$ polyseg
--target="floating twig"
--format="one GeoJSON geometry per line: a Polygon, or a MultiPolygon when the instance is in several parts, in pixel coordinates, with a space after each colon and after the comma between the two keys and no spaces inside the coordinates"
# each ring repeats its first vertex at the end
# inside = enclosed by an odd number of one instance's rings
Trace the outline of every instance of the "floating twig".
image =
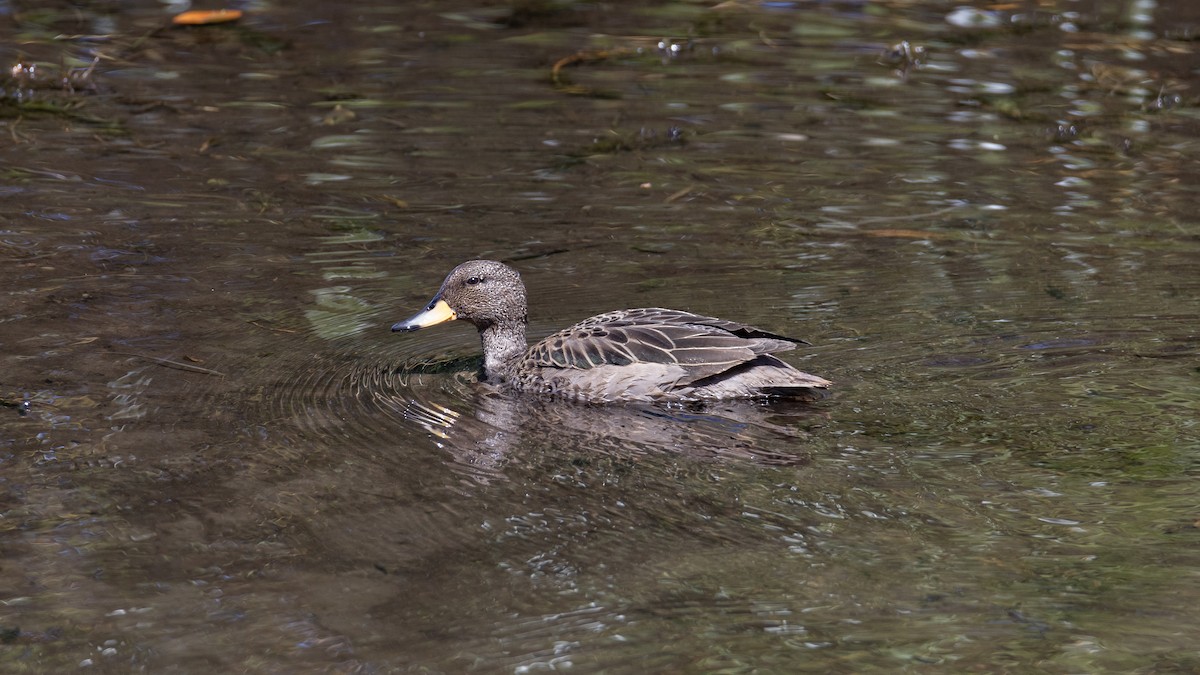
{"type": "Polygon", "coordinates": [[[555,88],[570,94],[583,95],[591,94],[593,90],[587,87],[570,83],[562,74],[562,69],[568,66],[602,61],[635,53],[632,49],[622,48],[609,50],[580,51],[556,61],[552,67],[551,74],[551,79],[555,88]]]}
{"type": "Polygon", "coordinates": [[[150,360],[162,366],[203,374],[211,375],[221,377],[227,377],[224,373],[202,367],[179,362],[163,358],[142,354],[119,352],[111,352],[115,354],[150,360]]]}
{"type": "Polygon", "coordinates": [[[300,331],[294,329],[280,328],[262,325],[255,320],[247,320],[247,323],[263,329],[277,332],[288,333],[296,333],[300,331]]]}

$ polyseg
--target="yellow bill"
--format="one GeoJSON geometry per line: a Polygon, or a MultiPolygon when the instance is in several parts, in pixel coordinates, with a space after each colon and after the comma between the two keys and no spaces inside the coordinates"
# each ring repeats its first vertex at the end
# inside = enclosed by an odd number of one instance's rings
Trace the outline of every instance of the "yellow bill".
{"type": "Polygon", "coordinates": [[[458,314],[443,300],[435,298],[425,310],[404,321],[393,324],[391,331],[396,332],[414,331],[456,319],[458,314]]]}

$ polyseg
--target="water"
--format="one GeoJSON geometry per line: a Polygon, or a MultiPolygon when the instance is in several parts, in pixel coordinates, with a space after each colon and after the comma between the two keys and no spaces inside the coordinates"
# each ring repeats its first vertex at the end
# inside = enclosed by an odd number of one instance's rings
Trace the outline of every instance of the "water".
{"type": "Polygon", "coordinates": [[[1196,596],[1200,246],[1195,219],[1195,9],[1188,3],[1067,3],[973,13],[935,3],[601,6],[509,7],[259,4],[236,26],[164,30],[158,3],[10,13],[4,63],[36,63],[47,80],[5,83],[0,243],[6,303],[0,388],[0,654],[6,671],[529,672],[1195,672],[1196,596]],[[734,319],[813,342],[787,356],[796,366],[836,381],[833,397],[816,405],[732,403],[703,409],[571,406],[504,396],[475,383],[479,341],[467,325],[393,336],[387,327],[424,305],[453,264],[482,256],[516,265],[529,286],[532,337],[615,307],[668,306],[734,319]],[[66,91],[52,75],[99,57],[95,71],[66,91]]]}

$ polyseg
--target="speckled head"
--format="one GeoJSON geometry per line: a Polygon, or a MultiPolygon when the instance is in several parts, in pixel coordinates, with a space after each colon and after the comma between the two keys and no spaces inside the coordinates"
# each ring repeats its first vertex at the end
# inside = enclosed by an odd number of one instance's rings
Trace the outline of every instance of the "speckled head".
{"type": "Polygon", "coordinates": [[[438,292],[423,311],[408,319],[392,326],[393,332],[413,331],[455,319],[469,321],[481,330],[498,325],[525,325],[527,318],[526,290],[518,272],[514,269],[497,261],[474,260],[460,264],[447,276],[438,292]]]}

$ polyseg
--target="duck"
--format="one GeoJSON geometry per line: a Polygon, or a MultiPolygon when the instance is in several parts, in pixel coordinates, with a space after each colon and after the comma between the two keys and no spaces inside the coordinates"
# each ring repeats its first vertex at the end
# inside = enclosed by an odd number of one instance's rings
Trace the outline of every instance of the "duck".
{"type": "Polygon", "coordinates": [[[483,356],[482,380],[503,390],[589,403],[653,402],[672,403],[708,402],[721,400],[786,398],[813,401],[824,397],[832,383],[827,379],[801,371],[775,355],[807,342],[733,321],[678,310],[652,307],[613,311],[588,318],[528,346],[526,335],[528,321],[526,288],[517,270],[497,260],[471,260],[454,267],[424,310],[390,327],[393,332],[412,332],[457,319],[473,324],[480,334],[483,356]]]}

